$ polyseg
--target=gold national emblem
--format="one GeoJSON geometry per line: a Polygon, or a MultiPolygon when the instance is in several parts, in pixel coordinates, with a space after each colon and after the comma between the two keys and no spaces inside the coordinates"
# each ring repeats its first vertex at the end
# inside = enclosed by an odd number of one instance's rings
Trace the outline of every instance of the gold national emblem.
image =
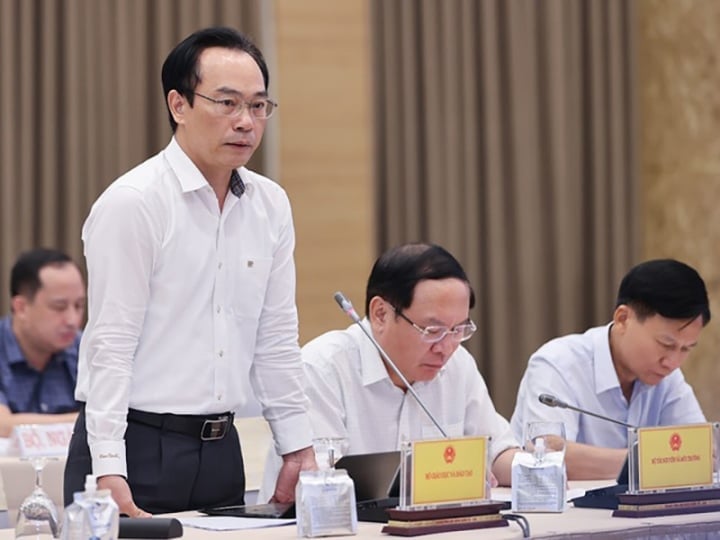
{"type": "Polygon", "coordinates": [[[669,439],[669,443],[671,450],[675,452],[679,451],[682,445],[682,440],[679,434],[677,433],[673,433],[669,439]]]}

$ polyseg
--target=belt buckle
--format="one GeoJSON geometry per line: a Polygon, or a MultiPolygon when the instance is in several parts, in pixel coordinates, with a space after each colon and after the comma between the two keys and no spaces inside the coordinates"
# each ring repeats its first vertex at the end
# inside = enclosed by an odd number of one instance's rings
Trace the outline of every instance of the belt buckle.
{"type": "Polygon", "coordinates": [[[205,420],[201,430],[201,441],[210,441],[222,439],[226,435],[228,424],[228,416],[224,416],[215,420],[205,420]]]}

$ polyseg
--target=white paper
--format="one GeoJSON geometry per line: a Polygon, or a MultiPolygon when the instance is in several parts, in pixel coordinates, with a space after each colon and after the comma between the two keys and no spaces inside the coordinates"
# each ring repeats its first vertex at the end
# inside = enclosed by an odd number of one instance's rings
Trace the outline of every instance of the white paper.
{"type": "Polygon", "coordinates": [[[280,519],[274,518],[270,519],[216,516],[207,516],[203,517],[188,517],[178,518],[181,523],[185,526],[206,530],[219,531],[241,530],[289,525],[296,523],[296,519],[280,519]]]}
{"type": "MultiPolygon", "coordinates": [[[[497,489],[493,489],[491,498],[493,501],[506,502],[511,502],[512,495],[510,490],[505,490],[501,491],[497,489]]],[[[566,497],[566,501],[569,502],[573,499],[585,495],[586,490],[581,488],[573,488],[567,490],[566,497]]]]}

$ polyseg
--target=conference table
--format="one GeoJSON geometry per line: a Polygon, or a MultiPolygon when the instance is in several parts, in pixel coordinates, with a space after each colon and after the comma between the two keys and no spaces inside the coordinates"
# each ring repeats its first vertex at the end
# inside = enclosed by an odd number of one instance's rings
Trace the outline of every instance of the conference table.
{"type": "MultiPolygon", "coordinates": [[[[582,539],[586,538],[637,539],[720,539],[720,512],[647,518],[626,518],[612,517],[612,511],[603,509],[574,508],[571,503],[563,513],[523,513],[529,523],[531,538],[582,539]]],[[[287,540],[298,538],[296,525],[278,527],[237,531],[207,531],[185,526],[183,538],[189,540],[221,540],[241,537],[245,540],[287,540]]],[[[523,535],[519,525],[511,521],[508,527],[481,529],[426,535],[420,538],[456,540],[469,539],[522,539],[523,535]]],[[[364,539],[387,539],[392,537],[381,532],[383,524],[360,522],[357,537],[364,539]]],[[[589,489],[610,485],[613,481],[595,482],[569,482],[571,489],[589,489]]],[[[492,494],[509,498],[510,489],[495,488],[492,494]]]]}
{"type": "MultiPolygon", "coordinates": [[[[529,522],[531,538],[582,539],[586,538],[635,539],[720,539],[720,512],[648,518],[617,518],[611,516],[612,510],[577,508],[570,505],[563,513],[523,513],[529,522]]],[[[226,531],[212,531],[184,526],[183,540],[219,540],[243,538],[243,540],[288,540],[297,538],[297,529],[295,524],[267,528],[226,531]]],[[[423,536],[431,540],[438,539],[459,540],[472,538],[478,540],[489,539],[520,539],[524,537],[519,526],[513,522],[507,527],[451,532],[423,536]]],[[[358,528],[357,538],[368,539],[391,538],[380,531],[384,524],[361,522],[358,528]]],[[[570,488],[588,489],[599,486],[598,482],[570,482],[570,488]]],[[[0,533],[0,540],[14,539],[13,529],[2,529],[0,533]]],[[[195,511],[170,515],[181,518],[203,516],[195,511]]],[[[497,496],[509,496],[509,489],[494,489],[493,494],[497,496]]]]}
{"type": "MultiPolygon", "coordinates": [[[[665,538],[702,539],[720,539],[720,512],[712,513],[637,519],[625,518],[613,518],[610,510],[575,508],[571,506],[565,512],[558,514],[523,514],[529,521],[531,538],[581,539],[590,538],[634,539],[665,538]]],[[[242,537],[245,540],[288,540],[297,538],[297,530],[295,525],[238,531],[211,532],[184,526],[184,540],[218,540],[242,537]]],[[[516,523],[511,522],[508,527],[460,531],[439,534],[425,535],[424,538],[453,540],[472,539],[478,540],[489,539],[523,539],[522,531],[516,523]]],[[[387,539],[392,537],[381,532],[382,524],[359,522],[357,537],[364,539],[387,539]]]]}

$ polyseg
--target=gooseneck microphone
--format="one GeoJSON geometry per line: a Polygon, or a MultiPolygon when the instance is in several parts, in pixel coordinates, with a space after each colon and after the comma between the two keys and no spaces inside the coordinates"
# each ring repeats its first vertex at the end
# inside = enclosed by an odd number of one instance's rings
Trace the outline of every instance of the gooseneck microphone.
{"type": "Polygon", "coordinates": [[[551,407],[564,408],[576,411],[577,412],[588,415],[629,428],[635,428],[636,426],[605,416],[586,410],[570,405],[554,396],[549,394],[540,394],[538,398],[541,404],[551,407]]]}
{"type": "Polygon", "coordinates": [[[368,337],[380,354],[385,363],[389,366],[402,382],[410,393],[439,431],[443,437],[448,438],[446,433],[417,394],[411,385],[395,364],[372,335],[365,327],[362,323],[360,318],[354,309],[350,301],[340,292],[335,292],[334,298],[343,311],[360,327],[364,334],[368,337]]]}
{"type": "MultiPolygon", "coordinates": [[[[617,484],[610,486],[589,490],[582,496],[572,499],[574,506],[582,508],[593,508],[614,509],[618,509],[619,501],[617,495],[626,492],[628,487],[629,459],[627,456],[617,479],[617,484]]],[[[590,411],[573,406],[550,394],[540,394],[537,399],[543,404],[550,407],[564,408],[573,410],[582,414],[588,415],[629,428],[636,428],[636,426],[590,411]]],[[[633,459],[637,460],[637,442],[633,446],[633,459]]]]}

